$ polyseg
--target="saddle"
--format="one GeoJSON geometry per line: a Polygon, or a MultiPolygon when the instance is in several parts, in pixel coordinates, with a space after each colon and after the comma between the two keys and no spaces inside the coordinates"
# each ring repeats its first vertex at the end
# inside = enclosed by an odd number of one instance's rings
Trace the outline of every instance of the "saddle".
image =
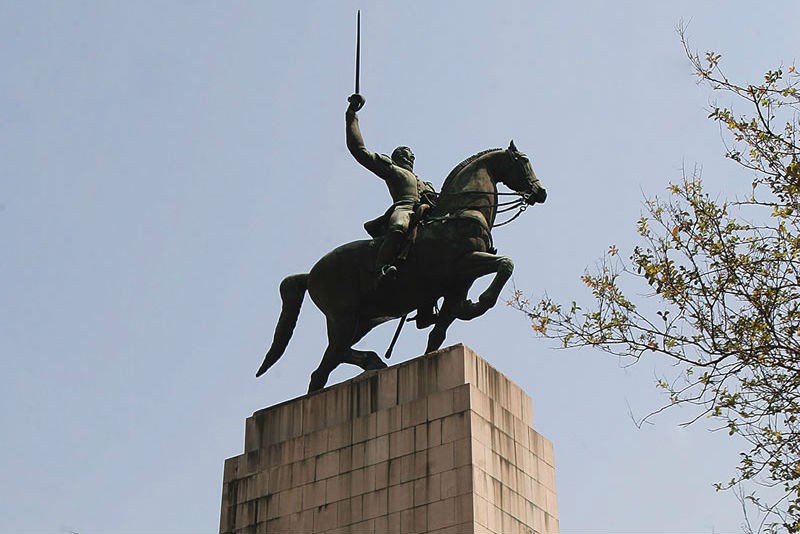
{"type": "MultiPolygon", "coordinates": [[[[435,206],[437,194],[433,192],[426,192],[421,195],[420,201],[415,204],[407,235],[411,235],[430,207],[435,206]]],[[[388,226],[388,221],[395,206],[392,205],[380,216],[364,223],[363,227],[372,238],[378,238],[382,237],[386,234],[388,226]]]]}
{"type": "MultiPolygon", "coordinates": [[[[418,229],[427,211],[432,207],[431,204],[424,201],[416,203],[410,220],[409,227],[405,235],[406,239],[397,258],[400,262],[405,260],[411,247],[412,247],[416,240],[418,229]]],[[[385,236],[387,232],[388,224],[394,206],[391,206],[380,216],[364,223],[364,228],[371,237],[375,239],[385,236]]]]}

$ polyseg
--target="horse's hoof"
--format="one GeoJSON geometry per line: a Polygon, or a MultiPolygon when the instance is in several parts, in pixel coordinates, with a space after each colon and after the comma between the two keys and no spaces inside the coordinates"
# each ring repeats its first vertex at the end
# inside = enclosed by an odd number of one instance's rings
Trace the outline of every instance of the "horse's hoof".
{"type": "Polygon", "coordinates": [[[312,377],[312,378],[309,384],[307,393],[312,393],[316,391],[318,391],[324,388],[326,384],[320,381],[316,380],[312,377]]]}
{"type": "Polygon", "coordinates": [[[368,361],[365,370],[377,370],[386,368],[387,364],[383,362],[379,355],[373,351],[368,352],[368,361]]]}
{"type": "Polygon", "coordinates": [[[481,314],[478,309],[479,305],[469,300],[465,300],[457,309],[455,314],[457,318],[461,320],[466,321],[470,320],[481,314]]]}
{"type": "Polygon", "coordinates": [[[445,335],[437,335],[436,333],[432,332],[429,338],[425,353],[428,354],[435,351],[439,349],[444,342],[445,338],[445,335]]]}
{"type": "Polygon", "coordinates": [[[484,313],[496,305],[498,297],[493,295],[491,296],[481,296],[478,300],[478,305],[482,309],[482,313],[484,313]]]}

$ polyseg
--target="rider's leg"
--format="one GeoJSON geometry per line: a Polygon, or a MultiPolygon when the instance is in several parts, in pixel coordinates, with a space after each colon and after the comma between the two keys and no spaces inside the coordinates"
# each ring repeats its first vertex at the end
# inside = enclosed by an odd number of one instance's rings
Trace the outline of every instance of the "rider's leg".
{"type": "Polygon", "coordinates": [[[410,223],[410,219],[413,212],[411,206],[398,206],[393,212],[390,217],[387,232],[379,249],[377,256],[376,266],[379,272],[379,276],[388,274],[392,274],[396,272],[396,267],[393,265],[403,245],[408,227],[410,223]]]}
{"type": "Polygon", "coordinates": [[[402,245],[405,237],[405,232],[394,229],[390,229],[383,238],[383,242],[378,252],[376,266],[380,274],[387,274],[391,272],[396,272],[396,268],[393,264],[402,245]]]}

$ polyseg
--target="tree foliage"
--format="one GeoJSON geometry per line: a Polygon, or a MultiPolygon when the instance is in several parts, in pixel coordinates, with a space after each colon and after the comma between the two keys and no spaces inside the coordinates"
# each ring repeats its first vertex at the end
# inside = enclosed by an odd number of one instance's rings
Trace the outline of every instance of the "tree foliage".
{"type": "Polygon", "coordinates": [[[547,297],[533,304],[518,292],[510,303],[528,313],[535,331],[545,337],[560,340],[564,347],[592,346],[620,356],[637,359],[657,352],[678,363],[678,376],[656,382],[670,397],[667,406],[695,405],[696,419],[709,418],[746,442],[731,480],[716,485],[718,489],[738,488],[746,510],[758,509],[759,525],[747,524],[750,530],[800,533],[800,149],[798,143],[800,101],[798,74],[793,66],[768,71],[757,85],[732,82],[721,68],[721,56],[713,51],[701,56],[691,51],[681,30],[681,39],[698,78],[716,94],[747,107],[749,113],[737,114],[732,107],[713,105],[708,118],[720,124],[726,147],[725,156],[752,173],[752,191],[743,198],[720,200],[705,191],[698,172],[685,173],[681,180],[668,186],[666,198],[648,198],[637,226],[639,242],[627,261],[613,245],[595,269],[581,277],[593,296],[591,307],[563,305],[547,297]]]}

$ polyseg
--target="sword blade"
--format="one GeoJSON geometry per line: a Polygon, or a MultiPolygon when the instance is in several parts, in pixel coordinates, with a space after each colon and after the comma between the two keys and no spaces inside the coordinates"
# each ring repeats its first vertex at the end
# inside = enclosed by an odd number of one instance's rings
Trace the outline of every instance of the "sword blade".
{"type": "Polygon", "coordinates": [[[357,12],[357,34],[356,53],[355,76],[355,93],[358,94],[360,87],[360,9],[357,12]]]}

